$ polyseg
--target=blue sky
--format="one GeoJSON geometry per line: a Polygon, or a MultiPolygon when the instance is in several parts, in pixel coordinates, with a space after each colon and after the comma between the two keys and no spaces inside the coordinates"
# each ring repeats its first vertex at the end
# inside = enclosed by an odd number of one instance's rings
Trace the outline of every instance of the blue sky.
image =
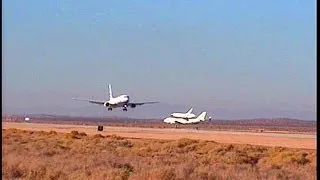
{"type": "Polygon", "coordinates": [[[267,117],[286,117],[315,120],[316,87],[315,32],[315,1],[277,1],[273,0],[263,1],[145,1],[86,1],[82,0],[64,1],[28,1],[6,0],[3,3],[3,97],[4,112],[15,113],[50,113],[80,115],[129,116],[134,117],[164,117],[172,111],[187,111],[189,106],[193,106],[197,114],[204,109],[218,119],[229,119],[267,117]],[[81,102],[75,102],[70,99],[75,96],[87,98],[103,99],[107,98],[107,86],[110,82],[113,86],[114,94],[128,93],[132,100],[141,101],[159,100],[161,104],[135,109],[125,114],[121,111],[109,112],[103,108],[81,102]]]}

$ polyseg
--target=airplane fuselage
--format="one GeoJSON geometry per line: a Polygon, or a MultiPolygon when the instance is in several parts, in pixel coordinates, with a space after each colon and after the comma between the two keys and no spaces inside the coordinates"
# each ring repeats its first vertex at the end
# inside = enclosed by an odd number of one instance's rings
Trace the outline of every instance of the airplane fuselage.
{"type": "Polygon", "coordinates": [[[177,123],[178,124],[196,124],[201,122],[201,120],[195,119],[191,119],[177,118],[169,117],[165,119],[164,120],[165,123],[173,124],[177,123]]]}
{"type": "Polygon", "coordinates": [[[123,107],[127,107],[128,102],[129,104],[130,99],[128,95],[121,95],[119,96],[118,96],[114,98],[110,98],[110,100],[106,101],[104,104],[105,107],[112,108],[123,107]]]}

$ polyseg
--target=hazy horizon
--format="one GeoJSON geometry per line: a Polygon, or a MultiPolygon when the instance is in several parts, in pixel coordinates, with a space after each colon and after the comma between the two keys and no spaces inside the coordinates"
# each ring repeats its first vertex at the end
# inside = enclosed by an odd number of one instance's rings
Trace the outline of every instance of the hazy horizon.
{"type": "MultiPolygon", "coordinates": [[[[148,120],[163,120],[163,118],[161,117],[153,117],[155,116],[150,117],[140,116],[140,117],[121,114],[120,116],[109,114],[101,115],[103,116],[97,115],[89,115],[87,114],[83,115],[70,113],[68,114],[64,114],[36,113],[27,114],[23,113],[8,113],[6,114],[2,114],[2,116],[15,117],[42,117],[40,116],[47,117],[68,117],[72,118],[76,117],[83,118],[120,118],[129,119],[148,120]]],[[[247,120],[265,120],[284,119],[292,120],[305,121],[318,121],[315,119],[301,119],[286,117],[268,117],[270,118],[262,117],[256,117],[254,118],[250,117],[252,118],[225,119],[224,118],[220,119],[211,119],[211,121],[228,121],[247,120]]],[[[210,116],[206,116],[207,119],[210,116]]]]}
{"type": "Polygon", "coordinates": [[[316,120],[316,52],[315,1],[208,1],[195,2],[189,1],[124,1],[31,1],[3,0],[2,57],[3,61],[2,96],[3,113],[11,113],[30,114],[39,113],[98,116],[122,116],[136,118],[162,118],[173,112],[185,112],[192,106],[196,114],[206,110],[214,119],[241,119],[282,117],[306,120],[316,120]],[[106,108],[84,102],[72,101],[72,97],[92,98],[99,100],[107,99],[107,84],[112,84],[114,95],[128,94],[133,102],[160,101],[160,104],[141,106],[123,113],[121,109],[110,112],[106,108]]]}

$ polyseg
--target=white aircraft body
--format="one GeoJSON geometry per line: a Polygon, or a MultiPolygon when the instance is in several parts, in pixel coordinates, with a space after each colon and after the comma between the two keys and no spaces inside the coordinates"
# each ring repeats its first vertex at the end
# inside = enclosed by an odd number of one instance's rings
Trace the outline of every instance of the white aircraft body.
{"type": "Polygon", "coordinates": [[[195,115],[195,114],[192,113],[193,109],[194,108],[190,108],[186,113],[173,113],[172,112],[171,117],[180,118],[189,119],[197,117],[195,115]]]}
{"type": "Polygon", "coordinates": [[[113,97],[111,86],[110,83],[108,87],[109,89],[109,100],[104,101],[94,100],[83,99],[73,98],[71,98],[75,100],[86,101],[95,104],[102,105],[105,107],[107,107],[109,111],[112,111],[113,108],[123,107],[123,111],[127,111],[127,107],[135,108],[136,106],[140,105],[157,103],[159,102],[140,102],[138,103],[130,102],[130,99],[128,95],[122,95],[115,97],[113,97]]]}
{"type": "Polygon", "coordinates": [[[169,117],[165,118],[163,122],[171,124],[176,124],[174,123],[181,124],[196,124],[202,122],[200,121],[205,121],[206,113],[207,112],[202,112],[198,117],[194,118],[188,118],[190,119],[183,118],[169,117]]]}

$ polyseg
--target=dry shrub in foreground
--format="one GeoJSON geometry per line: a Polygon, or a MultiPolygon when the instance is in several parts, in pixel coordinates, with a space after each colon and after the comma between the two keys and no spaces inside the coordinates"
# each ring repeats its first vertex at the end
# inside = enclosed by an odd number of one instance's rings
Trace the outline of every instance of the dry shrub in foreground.
{"type": "Polygon", "coordinates": [[[2,179],[125,179],[215,179],[316,179],[316,154],[315,150],[292,149],[288,148],[227,144],[222,144],[210,141],[183,139],[173,141],[138,139],[128,139],[114,135],[104,136],[97,134],[93,136],[88,136],[84,133],[75,131],[65,134],[53,132],[34,132],[11,129],[2,131],[3,139],[2,154],[2,179]]]}

